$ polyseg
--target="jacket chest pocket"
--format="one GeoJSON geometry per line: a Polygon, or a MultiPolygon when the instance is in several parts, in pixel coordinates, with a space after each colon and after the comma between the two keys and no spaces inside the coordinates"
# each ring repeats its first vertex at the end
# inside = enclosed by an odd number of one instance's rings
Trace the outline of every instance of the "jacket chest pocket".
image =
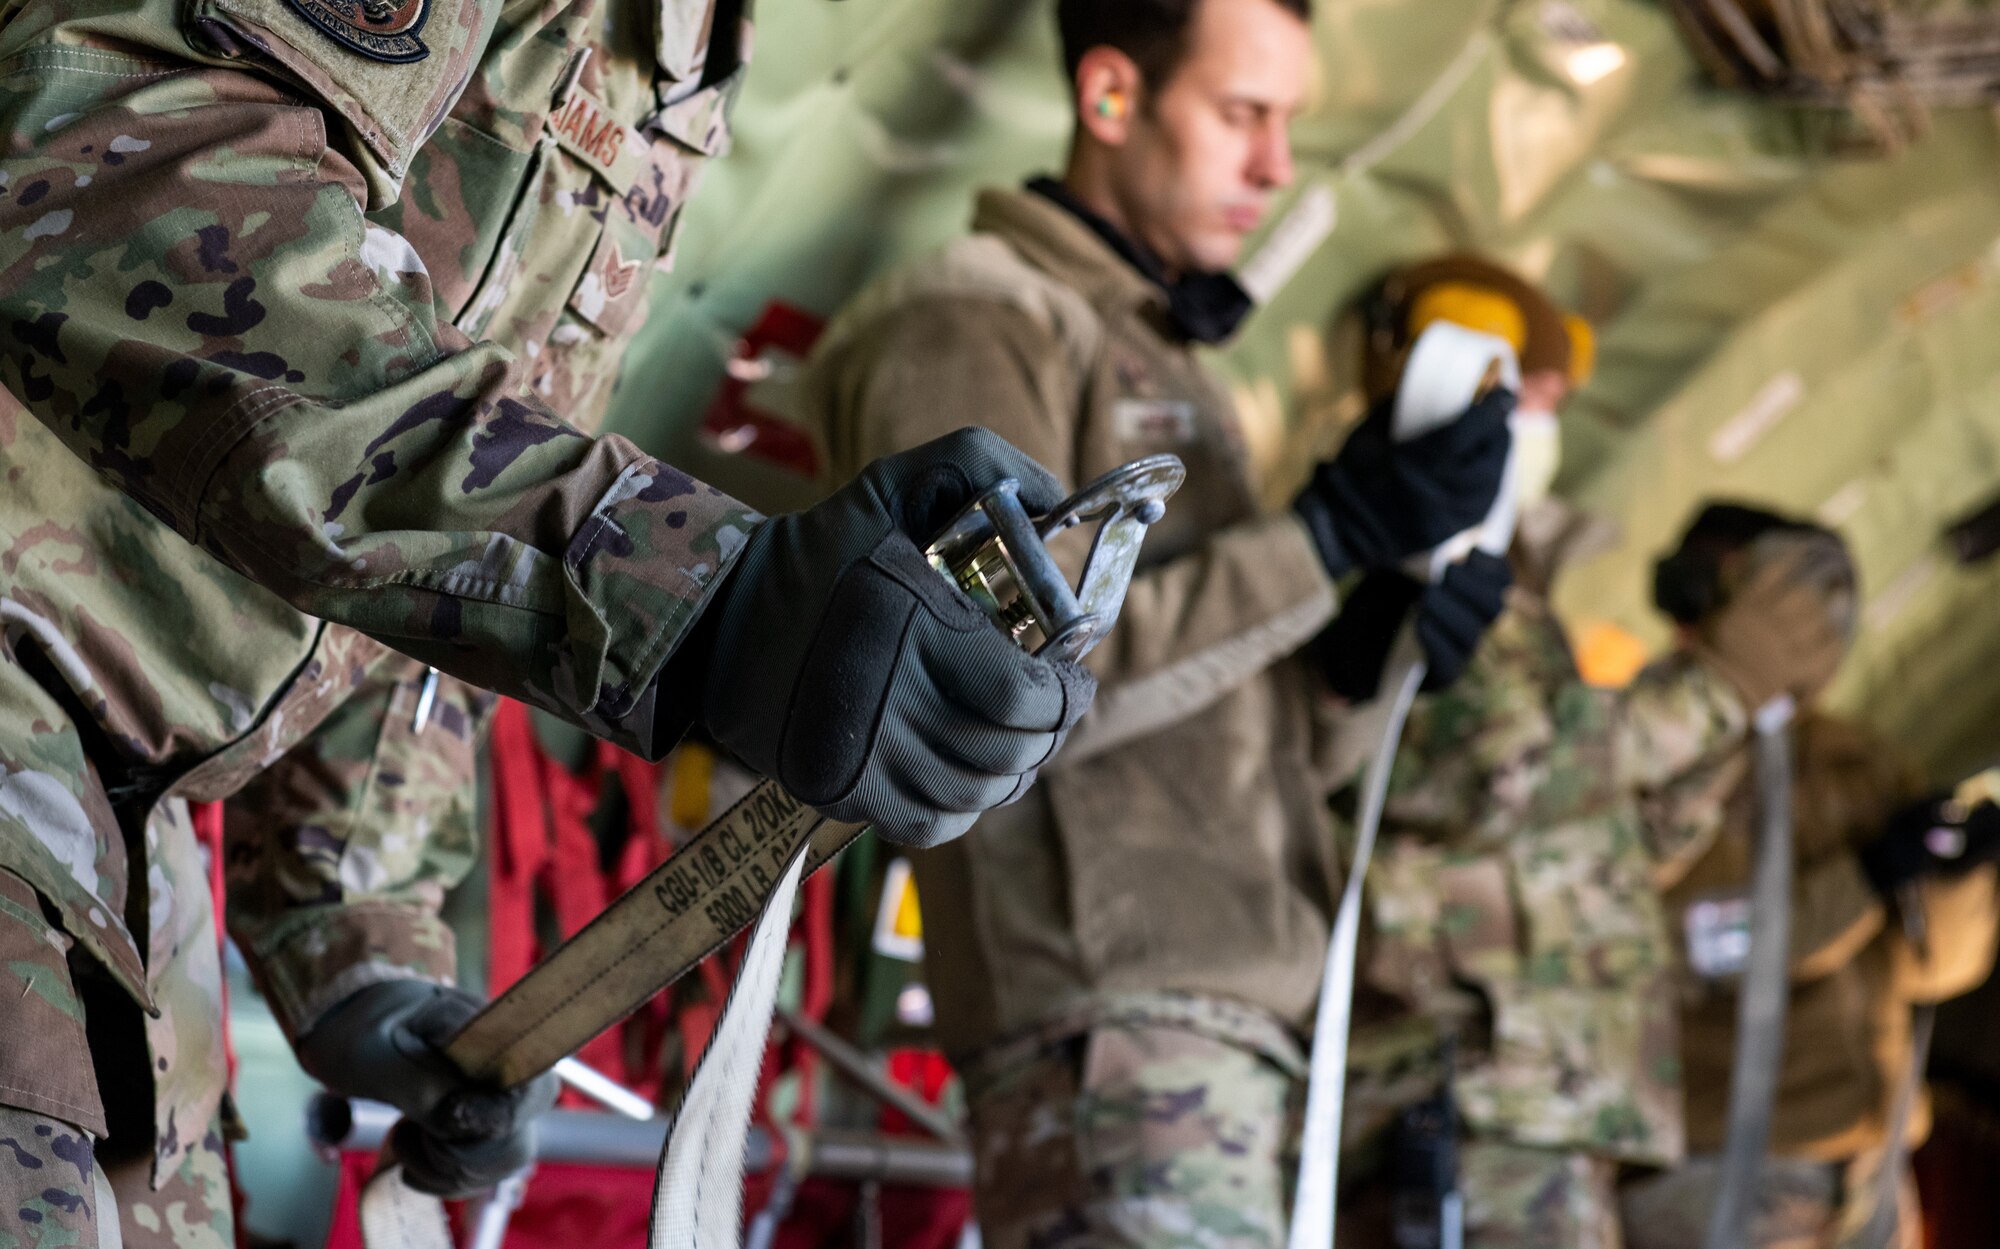
{"type": "MultiPolygon", "coordinates": [[[[623,131],[627,165],[600,173],[612,193],[603,214],[603,229],[568,303],[570,313],[611,339],[631,334],[644,318],[649,273],[671,271],[687,206],[711,160],[726,151],[730,136],[728,116],[743,75],[741,68],[724,81],[667,104],[641,127],[623,131]]],[[[666,97],[669,79],[656,81],[657,94],[666,97]]],[[[601,150],[614,146],[600,141],[601,150]]]]}
{"type": "MultiPolygon", "coordinates": [[[[626,122],[591,92],[576,88],[554,113],[534,150],[507,158],[481,152],[482,168],[497,180],[511,175],[512,195],[488,194],[488,202],[509,202],[500,227],[477,233],[468,252],[484,257],[453,320],[469,337],[498,342],[523,356],[526,384],[558,413],[586,430],[598,423],[624,350],[643,322],[653,273],[670,265],[685,207],[707,162],[728,146],[727,112],[743,76],[741,72],[661,108],[642,123],[626,122]]],[[[660,96],[671,82],[656,75],[652,89],[660,96]]]]}
{"type": "Polygon", "coordinates": [[[1180,457],[1187,469],[1186,483],[1169,505],[1162,521],[1149,533],[1143,561],[1148,567],[1197,546],[1217,529],[1242,522],[1254,513],[1242,457],[1232,438],[1231,417],[1218,399],[1199,386],[1184,385],[1176,374],[1160,370],[1136,379],[1124,376],[1102,409],[1109,425],[1109,469],[1151,455],[1166,453],[1180,457]]]}

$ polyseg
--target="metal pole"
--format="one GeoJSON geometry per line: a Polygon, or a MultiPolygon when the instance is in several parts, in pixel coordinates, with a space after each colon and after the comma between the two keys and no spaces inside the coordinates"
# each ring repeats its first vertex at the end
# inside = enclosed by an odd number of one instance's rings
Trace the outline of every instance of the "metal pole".
{"type": "MultiPolygon", "coordinates": [[[[967,1187],[972,1179],[972,1158],[964,1148],[867,1133],[820,1133],[804,1138],[809,1157],[804,1173],[819,1177],[923,1187],[967,1187]]],[[[669,1125],[665,1120],[638,1122],[594,1111],[553,1110],[537,1119],[537,1161],[545,1162],[652,1168],[664,1145],[669,1125]]],[[[360,1152],[378,1151],[400,1114],[394,1107],[321,1093],[307,1106],[308,1137],[321,1149],[360,1152]]],[[[767,1170],[775,1163],[777,1152],[768,1133],[753,1126],[747,1151],[747,1170],[767,1170]]]]}
{"type": "Polygon", "coordinates": [[[503,1180],[492,1190],[468,1201],[467,1221],[470,1228],[467,1249],[501,1249],[512,1214],[520,1205],[524,1197],[530,1172],[524,1171],[503,1180]]]}
{"type": "Polygon", "coordinates": [[[958,1126],[936,1108],[887,1078],[866,1055],[811,1019],[793,1010],[779,1007],[777,1016],[794,1035],[825,1057],[834,1069],[880,1101],[896,1109],[937,1139],[951,1145],[965,1145],[965,1139],[958,1126]]]}

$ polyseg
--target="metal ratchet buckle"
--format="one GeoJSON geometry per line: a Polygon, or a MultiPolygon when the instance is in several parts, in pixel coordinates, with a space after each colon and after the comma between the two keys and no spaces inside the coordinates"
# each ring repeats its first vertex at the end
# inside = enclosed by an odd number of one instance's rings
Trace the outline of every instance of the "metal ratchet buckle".
{"type": "Polygon", "coordinates": [[[1164,453],[1135,461],[1104,475],[1040,518],[1030,518],[1018,498],[1018,481],[1006,478],[965,508],[926,551],[931,563],[988,613],[1015,642],[1037,656],[1078,661],[1112,628],[1121,610],[1147,529],[1164,515],[1166,502],[1185,481],[1185,469],[1178,457],[1164,453]],[[1069,585],[1046,545],[1055,535],[1088,522],[1098,526],[1079,586],[1069,585]]]}

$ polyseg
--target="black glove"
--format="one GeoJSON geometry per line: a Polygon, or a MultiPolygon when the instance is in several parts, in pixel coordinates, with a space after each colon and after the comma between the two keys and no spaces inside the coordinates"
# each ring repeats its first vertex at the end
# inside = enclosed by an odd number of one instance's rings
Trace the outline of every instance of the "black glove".
{"type": "Polygon", "coordinates": [[[548,1073],[510,1091],[466,1076],[440,1048],[481,1009],[480,1001],[462,990],[422,981],[400,980],[368,985],[338,1003],[295,1046],[300,1063],[308,1073],[338,1095],[386,1102],[404,1113],[390,1136],[391,1147],[413,1189],[445,1197],[460,1197],[491,1188],[534,1160],[534,1119],[554,1105],[558,1091],[557,1077],[548,1073]]]}
{"type": "Polygon", "coordinates": [[[1881,836],[1861,850],[1859,855],[1864,873],[1882,896],[1891,897],[1903,886],[1926,876],[1957,876],[1983,864],[2000,862],[2000,807],[1987,800],[1967,809],[1948,795],[1938,795],[1907,806],[1890,818],[1881,836]]]}
{"type": "Polygon", "coordinates": [[[922,550],[977,494],[1006,477],[1019,479],[1021,500],[1031,513],[1053,509],[1064,497],[1056,479],[1002,439],[984,430],[967,429],[875,464],[828,500],[805,512],[773,518],[755,530],[715,609],[719,624],[703,697],[703,718],[713,738],[805,802],[838,821],[871,823],[882,836],[907,845],[928,846],[963,834],[981,812],[1020,798],[1095,696],[1095,682],[1080,665],[1032,658],[1011,641],[986,614],[929,564],[922,550]]]}
{"type": "Polygon", "coordinates": [[[1391,435],[1393,400],[1385,398],[1358,427],[1334,459],[1321,464],[1293,506],[1311,534],[1329,574],[1338,579],[1355,568],[1394,569],[1410,557],[1431,549],[1484,521],[1499,490],[1510,445],[1507,423],[1516,402],[1513,392],[1495,388],[1452,423],[1400,444],[1391,435]]]}
{"type": "Polygon", "coordinates": [[[1455,682],[1463,673],[1484,634],[1503,610],[1513,574],[1507,560],[1476,550],[1463,561],[1449,566],[1439,584],[1423,586],[1399,572],[1371,572],[1352,591],[1335,621],[1315,639],[1311,651],[1331,689],[1352,702],[1365,702],[1376,697],[1395,636],[1412,609],[1416,608],[1416,635],[1427,661],[1426,691],[1442,690],[1455,682]]]}

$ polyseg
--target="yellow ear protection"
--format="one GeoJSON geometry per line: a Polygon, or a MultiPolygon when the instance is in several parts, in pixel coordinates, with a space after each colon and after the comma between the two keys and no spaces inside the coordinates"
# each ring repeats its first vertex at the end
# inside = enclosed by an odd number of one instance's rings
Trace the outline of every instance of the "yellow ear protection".
{"type": "Polygon", "coordinates": [[[1526,316],[1512,298],[1490,288],[1461,282],[1442,282],[1423,289],[1409,307],[1406,325],[1407,341],[1413,342],[1435,323],[1446,322],[1497,337],[1510,344],[1517,356],[1525,350],[1528,333],[1526,316]]]}
{"type": "Polygon", "coordinates": [[[1106,93],[1097,100],[1096,111],[1100,117],[1113,120],[1122,118],[1126,111],[1126,98],[1123,92],[1114,90],[1106,93]]]}
{"type": "MultiPolygon", "coordinates": [[[[1412,342],[1432,324],[1445,321],[1498,337],[1509,343],[1518,355],[1526,351],[1529,330],[1526,316],[1514,298],[1494,288],[1467,282],[1441,282],[1425,288],[1410,305],[1405,329],[1406,341],[1412,342]]],[[[1595,341],[1590,325],[1581,317],[1565,313],[1562,323],[1570,346],[1568,376],[1571,386],[1582,386],[1594,371],[1595,341]]]]}
{"type": "Polygon", "coordinates": [[[1571,347],[1569,377],[1572,387],[1579,387],[1585,384],[1594,373],[1596,348],[1594,332],[1589,322],[1577,314],[1571,313],[1564,315],[1564,323],[1571,347]]]}

